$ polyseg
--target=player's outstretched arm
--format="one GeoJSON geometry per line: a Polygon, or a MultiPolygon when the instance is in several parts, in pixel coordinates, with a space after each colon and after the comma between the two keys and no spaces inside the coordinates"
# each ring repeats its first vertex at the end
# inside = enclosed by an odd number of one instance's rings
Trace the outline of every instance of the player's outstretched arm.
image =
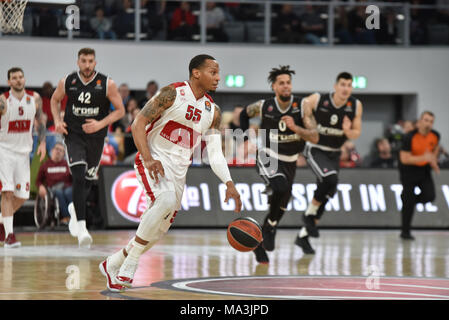
{"type": "Polygon", "coordinates": [[[158,174],[164,177],[164,170],[160,161],[153,159],[147,141],[146,130],[146,126],[154,121],[166,110],[172,106],[176,98],[176,89],[172,86],[166,86],[160,90],[157,94],[148,101],[143,108],[137,115],[131,126],[132,133],[135,145],[141,156],[145,166],[149,172],[150,178],[155,179],[158,183],[158,174]]]}
{"type": "Polygon", "coordinates": [[[67,125],[61,118],[61,102],[64,98],[65,94],[65,77],[58,82],[58,83],[57,87],[54,92],[51,98],[50,104],[55,126],[55,130],[57,133],[64,134],[68,134],[67,129],[66,130],[67,125]]]}
{"type": "Polygon", "coordinates": [[[118,89],[115,83],[112,79],[108,79],[107,86],[107,97],[114,107],[114,111],[110,113],[104,118],[98,121],[94,119],[86,119],[86,120],[82,127],[85,132],[89,134],[96,132],[104,128],[122,118],[125,114],[125,110],[122,99],[118,91],[118,89]]]}
{"type": "Polygon", "coordinates": [[[356,114],[352,122],[350,120],[346,115],[344,119],[343,120],[343,130],[347,138],[353,140],[357,139],[361,134],[362,128],[362,116],[363,110],[362,103],[358,100],[357,99],[356,110],[356,114]]]}
{"type": "Polygon", "coordinates": [[[206,142],[208,154],[208,157],[211,168],[218,178],[227,186],[225,202],[227,203],[231,197],[235,202],[235,212],[240,212],[242,205],[240,195],[236,189],[231,177],[227,163],[222,150],[222,139],[220,131],[221,119],[221,110],[216,104],[215,107],[214,118],[210,129],[206,136],[206,142]]]}
{"type": "Polygon", "coordinates": [[[40,161],[42,162],[45,157],[46,153],[46,127],[43,113],[42,104],[42,99],[40,95],[36,92],[35,91],[33,96],[36,102],[36,113],[35,117],[37,120],[37,129],[39,145],[37,149],[37,154],[40,155],[40,161]]]}

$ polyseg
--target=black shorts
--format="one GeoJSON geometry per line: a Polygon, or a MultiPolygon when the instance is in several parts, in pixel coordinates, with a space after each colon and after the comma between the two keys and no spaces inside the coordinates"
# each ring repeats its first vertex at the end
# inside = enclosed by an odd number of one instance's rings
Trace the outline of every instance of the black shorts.
{"type": "Polygon", "coordinates": [[[260,151],[257,155],[257,165],[260,176],[262,177],[267,185],[269,185],[271,180],[277,177],[281,177],[285,178],[290,187],[292,186],[296,171],[296,161],[292,162],[287,162],[276,159],[267,155],[264,151],[260,151]]]}
{"type": "Polygon", "coordinates": [[[340,167],[339,168],[340,157],[341,151],[326,151],[314,146],[307,144],[304,150],[304,155],[309,165],[317,177],[320,182],[326,177],[334,174],[338,175],[340,167]]]}
{"type": "Polygon", "coordinates": [[[72,132],[68,135],[64,136],[64,141],[66,148],[67,159],[69,167],[82,164],[86,165],[86,179],[91,180],[96,180],[104,144],[104,137],[90,137],[78,134],[72,132]]]}

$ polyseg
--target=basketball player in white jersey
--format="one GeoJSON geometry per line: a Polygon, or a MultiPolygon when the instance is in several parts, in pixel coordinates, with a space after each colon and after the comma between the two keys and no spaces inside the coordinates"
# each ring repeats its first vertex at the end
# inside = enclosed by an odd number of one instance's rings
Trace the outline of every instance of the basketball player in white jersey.
{"type": "Polygon", "coordinates": [[[29,197],[30,189],[30,164],[29,155],[33,147],[33,139],[32,135],[35,116],[39,124],[37,129],[39,144],[37,151],[41,162],[45,158],[46,150],[45,135],[46,131],[45,124],[41,121],[42,107],[42,100],[38,93],[25,89],[25,81],[23,69],[15,67],[8,70],[8,83],[10,90],[0,95],[0,180],[1,202],[0,229],[0,242],[4,242],[4,246],[8,248],[20,247],[21,243],[16,238],[13,232],[13,215],[29,197]]]}
{"type": "Polygon", "coordinates": [[[227,186],[225,203],[232,198],[235,202],[235,211],[240,212],[242,205],[239,194],[234,185],[221,146],[221,135],[219,130],[221,119],[221,111],[206,92],[216,90],[219,80],[219,66],[216,60],[208,55],[198,55],[192,59],[189,65],[190,79],[186,81],[172,84],[161,89],[154,97],[149,100],[133,122],[132,133],[138,151],[134,167],[139,181],[146,192],[148,207],[143,214],[136,233],[125,248],[110,256],[100,264],[100,270],[107,279],[107,286],[109,290],[117,292],[131,286],[140,256],[160,240],[170,227],[180,207],[188,168],[190,164],[194,148],[200,144],[202,135],[205,135],[209,161],[212,169],[219,179],[227,186]]]}

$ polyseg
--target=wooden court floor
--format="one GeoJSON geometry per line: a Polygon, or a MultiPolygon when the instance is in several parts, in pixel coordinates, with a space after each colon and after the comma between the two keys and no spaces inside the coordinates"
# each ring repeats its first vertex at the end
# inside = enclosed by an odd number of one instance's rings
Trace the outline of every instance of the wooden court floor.
{"type": "MultiPolygon", "coordinates": [[[[132,288],[122,293],[113,294],[107,291],[105,279],[97,267],[104,258],[123,247],[134,234],[135,230],[111,230],[91,232],[94,242],[90,249],[80,249],[68,232],[18,232],[17,237],[22,243],[22,248],[10,249],[0,247],[0,300],[77,300],[82,299],[99,300],[146,299],[166,300],[183,299],[191,300],[238,299],[280,299],[286,290],[277,290],[274,284],[255,294],[242,292],[245,286],[243,280],[260,279],[286,279],[292,287],[292,278],[299,283],[320,278],[320,284],[311,283],[308,287],[319,286],[327,289],[335,279],[359,279],[358,292],[368,292],[366,288],[362,290],[360,283],[369,284],[370,277],[376,276],[376,281],[381,285],[391,277],[399,281],[403,279],[431,280],[439,289],[438,293],[427,293],[427,298],[449,298],[449,231],[415,231],[416,241],[400,241],[397,230],[321,230],[321,238],[310,240],[316,251],[316,255],[305,255],[293,243],[297,231],[292,229],[279,229],[276,240],[276,249],[269,253],[270,261],[268,265],[257,264],[252,253],[239,253],[227,244],[226,229],[176,229],[170,230],[165,237],[141,258],[132,288]],[[225,287],[230,289],[222,294],[217,291],[218,285],[199,290],[202,279],[228,279],[225,287]],[[198,282],[195,290],[185,290],[188,286],[171,286],[176,282],[182,282],[187,279],[198,282]],[[271,296],[270,291],[279,293],[271,296]]],[[[285,298],[301,298],[305,291],[291,291],[296,295],[288,294],[285,298]]],[[[340,293],[335,298],[349,297],[340,293]]],[[[319,297],[315,293],[306,297],[319,297]]]]}

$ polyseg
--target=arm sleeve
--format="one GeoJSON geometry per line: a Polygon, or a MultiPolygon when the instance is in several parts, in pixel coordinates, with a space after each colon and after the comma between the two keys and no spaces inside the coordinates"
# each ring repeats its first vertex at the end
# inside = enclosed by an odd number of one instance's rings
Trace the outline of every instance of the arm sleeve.
{"type": "Polygon", "coordinates": [[[209,162],[212,170],[215,174],[222,182],[226,184],[228,182],[232,180],[227,163],[222,150],[221,134],[212,134],[206,136],[207,149],[209,162]]]}

